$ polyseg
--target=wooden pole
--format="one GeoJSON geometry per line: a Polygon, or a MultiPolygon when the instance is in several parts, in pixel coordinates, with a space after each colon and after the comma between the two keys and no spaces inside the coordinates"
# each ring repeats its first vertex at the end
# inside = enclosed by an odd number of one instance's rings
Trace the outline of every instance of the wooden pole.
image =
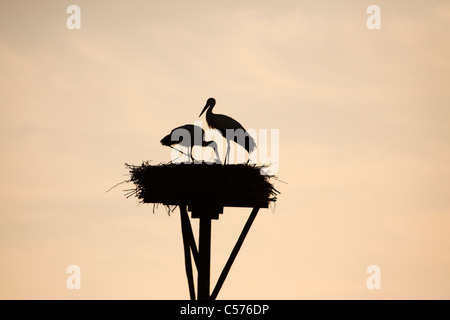
{"type": "MultiPolygon", "coordinates": [[[[190,297],[191,300],[195,300],[195,290],[194,285],[192,265],[191,254],[191,250],[192,244],[190,243],[191,239],[189,237],[189,230],[191,234],[192,231],[189,220],[189,217],[186,210],[186,206],[180,205],[180,212],[182,232],[184,250],[185,262],[185,269],[188,282],[190,297]]],[[[195,246],[195,242],[193,245],[195,246]]]]}
{"type": "Polygon", "coordinates": [[[224,282],[233,263],[241,247],[250,228],[260,208],[254,207],[245,225],[237,242],[234,247],[232,252],[223,270],[213,291],[211,295],[211,300],[215,300],[224,282]]]}
{"type": "Polygon", "coordinates": [[[210,270],[211,248],[211,219],[209,215],[205,215],[200,218],[199,239],[199,253],[198,276],[198,300],[206,300],[210,299],[210,270]]]}

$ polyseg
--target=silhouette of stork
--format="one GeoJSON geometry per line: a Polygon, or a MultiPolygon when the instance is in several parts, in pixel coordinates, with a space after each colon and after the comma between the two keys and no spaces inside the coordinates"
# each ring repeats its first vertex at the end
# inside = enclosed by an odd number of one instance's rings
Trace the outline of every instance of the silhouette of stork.
{"type": "MultiPolygon", "coordinates": [[[[205,132],[201,127],[195,125],[189,124],[185,125],[181,126],[174,129],[160,141],[163,146],[169,146],[173,149],[173,145],[180,145],[188,148],[188,152],[187,156],[193,161],[195,160],[192,155],[192,150],[195,145],[199,145],[205,147],[209,146],[214,150],[218,161],[220,161],[217,144],[215,141],[208,141],[204,140],[205,132]]],[[[175,150],[180,151],[178,150],[174,148],[175,150]]]]}
{"type": "Polygon", "coordinates": [[[240,123],[234,119],[228,116],[220,114],[214,114],[212,111],[216,103],[215,98],[209,98],[199,117],[207,110],[206,115],[206,120],[209,127],[219,130],[220,132],[227,141],[227,150],[224,163],[226,164],[229,156],[230,146],[230,141],[232,140],[246,149],[249,154],[256,148],[256,144],[254,140],[240,123]],[[227,134],[227,130],[231,130],[229,135],[227,134]]]}

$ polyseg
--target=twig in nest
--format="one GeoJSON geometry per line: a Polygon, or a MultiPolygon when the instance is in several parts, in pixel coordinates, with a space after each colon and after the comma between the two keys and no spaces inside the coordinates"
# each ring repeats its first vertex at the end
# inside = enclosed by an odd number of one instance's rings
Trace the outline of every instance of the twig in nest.
{"type": "Polygon", "coordinates": [[[131,182],[131,180],[125,180],[127,181],[123,181],[116,184],[104,192],[107,193],[113,189],[114,188],[124,183],[131,182]]]}

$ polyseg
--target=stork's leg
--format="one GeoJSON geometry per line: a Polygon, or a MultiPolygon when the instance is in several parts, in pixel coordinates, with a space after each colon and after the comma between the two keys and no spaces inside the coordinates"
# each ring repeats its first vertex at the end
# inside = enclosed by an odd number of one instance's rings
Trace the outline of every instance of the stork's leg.
{"type": "Polygon", "coordinates": [[[228,148],[228,143],[227,146],[227,150],[225,154],[224,163],[225,166],[227,162],[228,148]]]}
{"type": "Polygon", "coordinates": [[[224,165],[225,163],[226,165],[228,160],[229,162],[229,155],[230,147],[229,140],[227,140],[227,149],[225,159],[224,165]]]}
{"type": "MultiPolygon", "coordinates": [[[[190,155],[192,162],[193,163],[195,163],[197,161],[198,162],[193,156],[193,145],[190,150],[191,150],[190,155]]],[[[200,162],[202,162],[201,160],[200,162]]]]}
{"type": "Polygon", "coordinates": [[[186,150],[187,154],[186,152],[187,158],[188,159],[184,162],[187,163],[191,157],[191,152],[189,151],[191,151],[189,147],[188,146],[186,150]]]}
{"type": "Polygon", "coordinates": [[[190,156],[193,164],[194,162],[195,158],[194,160],[192,153],[193,149],[193,146],[191,146],[190,149],[190,156]]]}

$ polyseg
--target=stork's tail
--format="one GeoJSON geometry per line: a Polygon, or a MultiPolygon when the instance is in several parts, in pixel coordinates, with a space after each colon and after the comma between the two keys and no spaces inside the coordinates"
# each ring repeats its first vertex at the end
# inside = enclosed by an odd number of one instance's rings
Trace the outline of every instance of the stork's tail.
{"type": "Polygon", "coordinates": [[[253,152],[256,148],[256,144],[254,139],[247,133],[247,135],[245,141],[245,148],[249,154],[253,152]]]}
{"type": "Polygon", "coordinates": [[[235,131],[234,141],[239,144],[246,149],[246,151],[250,154],[256,149],[256,145],[255,141],[248,132],[244,129],[239,129],[235,131]]]}

